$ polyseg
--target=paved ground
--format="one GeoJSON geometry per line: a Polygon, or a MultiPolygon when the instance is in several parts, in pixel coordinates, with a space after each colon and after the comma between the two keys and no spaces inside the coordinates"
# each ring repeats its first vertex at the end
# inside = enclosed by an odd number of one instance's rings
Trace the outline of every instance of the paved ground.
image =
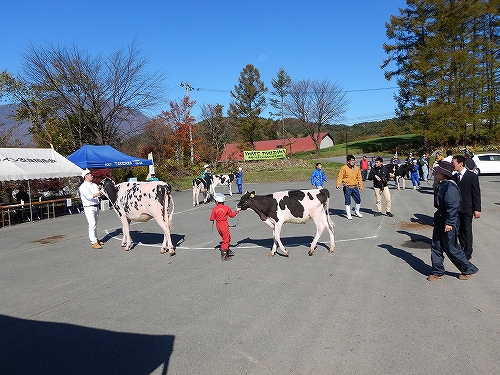
{"type": "MultiPolygon", "coordinates": [[[[431,189],[392,191],[395,218],[373,216],[374,192],[368,188],[362,193],[364,217],[348,221],[342,216],[343,200],[342,193],[329,182],[326,186],[331,192],[330,214],[336,225],[336,250],[332,255],[326,252],[327,233],[323,234],[315,254],[310,258],[306,252],[316,230],[312,222],[302,225],[284,225],[282,236],[291,256],[269,258],[271,229],[261,222],[255,213],[246,210],[230,222],[236,256],[229,262],[221,262],[219,252],[214,250],[220,238],[208,219],[213,204],[192,208],[190,191],[174,192],[176,211],[174,218],[173,239],[177,246],[177,256],[160,255],[159,248],[162,238],[156,223],[134,224],[131,238],[138,243],[129,253],[120,249],[121,229],[114,211],[101,212],[98,230],[106,242],[102,250],[90,250],[84,214],[62,217],[0,229],[0,374],[419,374],[500,374],[500,259],[498,252],[500,209],[500,176],[481,176],[483,211],[481,219],[474,222],[475,242],[474,262],[481,270],[470,281],[458,281],[456,269],[447,261],[447,278],[432,283],[425,281],[430,269],[430,243],[433,208],[431,189]]],[[[262,184],[245,184],[244,188],[262,194],[290,188],[309,188],[309,182],[262,184]]],[[[238,196],[228,197],[229,206],[235,207],[238,196]]]]}

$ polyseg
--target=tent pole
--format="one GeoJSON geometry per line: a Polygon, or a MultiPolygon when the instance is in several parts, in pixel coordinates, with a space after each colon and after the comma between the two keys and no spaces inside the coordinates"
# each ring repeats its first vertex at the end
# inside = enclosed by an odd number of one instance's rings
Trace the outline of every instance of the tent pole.
{"type": "Polygon", "coordinates": [[[30,185],[30,181],[28,178],[28,190],[29,198],[30,214],[30,220],[32,224],[33,222],[33,216],[32,205],[32,201],[30,185]]]}

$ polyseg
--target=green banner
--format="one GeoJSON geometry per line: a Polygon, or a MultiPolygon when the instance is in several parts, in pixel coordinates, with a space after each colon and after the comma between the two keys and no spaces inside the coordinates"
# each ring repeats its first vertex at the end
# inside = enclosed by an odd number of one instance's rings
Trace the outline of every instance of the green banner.
{"type": "Polygon", "coordinates": [[[285,158],[286,156],[286,149],[281,148],[281,149],[268,150],[254,151],[244,151],[244,159],[245,161],[256,160],[263,160],[276,159],[285,158]]]}

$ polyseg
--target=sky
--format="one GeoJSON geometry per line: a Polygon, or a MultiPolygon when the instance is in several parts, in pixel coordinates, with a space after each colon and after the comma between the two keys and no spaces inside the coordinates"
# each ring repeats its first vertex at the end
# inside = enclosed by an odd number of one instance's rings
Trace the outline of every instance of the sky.
{"type": "MultiPolygon", "coordinates": [[[[165,72],[166,78],[165,104],[145,115],[152,116],[169,109],[169,101],[180,101],[187,92],[181,83],[188,83],[194,89],[189,92],[190,99],[196,101],[191,113],[199,120],[202,104],[223,104],[226,111],[232,99],[230,93],[238,82],[242,70],[248,64],[252,64],[259,70],[262,82],[273,92],[271,81],[282,66],[294,81],[303,79],[320,80],[327,79],[340,85],[346,92],[350,103],[342,123],[349,125],[366,121],[375,121],[394,117],[396,85],[394,81],[387,81],[380,66],[387,56],[381,46],[387,41],[385,25],[392,14],[399,15],[399,7],[405,7],[405,0],[325,0],[321,1],[279,0],[205,0],[176,1],[166,0],[135,1],[131,0],[28,0],[7,0],[1,5],[0,20],[0,71],[6,70],[15,76],[21,73],[21,54],[29,43],[44,47],[47,43],[63,46],[75,45],[93,55],[109,56],[119,48],[125,48],[135,41],[144,56],[148,58],[148,70],[165,72]]],[[[268,107],[260,115],[268,117],[273,108],[268,107]]]]}

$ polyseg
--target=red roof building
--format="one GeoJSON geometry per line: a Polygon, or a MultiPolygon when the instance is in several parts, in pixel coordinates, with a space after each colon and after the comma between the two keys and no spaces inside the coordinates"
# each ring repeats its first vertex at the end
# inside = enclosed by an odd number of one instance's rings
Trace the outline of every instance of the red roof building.
{"type": "MultiPolygon", "coordinates": [[[[300,138],[289,138],[285,139],[285,146],[282,139],[276,140],[271,140],[254,142],[254,151],[259,151],[272,150],[285,147],[287,155],[300,152],[315,151],[316,147],[310,136],[300,138]]],[[[219,160],[220,162],[237,161],[244,161],[243,151],[239,146],[241,144],[234,143],[232,144],[227,144],[219,160]]],[[[334,145],[334,141],[327,131],[320,134],[320,150],[334,145]]]]}

